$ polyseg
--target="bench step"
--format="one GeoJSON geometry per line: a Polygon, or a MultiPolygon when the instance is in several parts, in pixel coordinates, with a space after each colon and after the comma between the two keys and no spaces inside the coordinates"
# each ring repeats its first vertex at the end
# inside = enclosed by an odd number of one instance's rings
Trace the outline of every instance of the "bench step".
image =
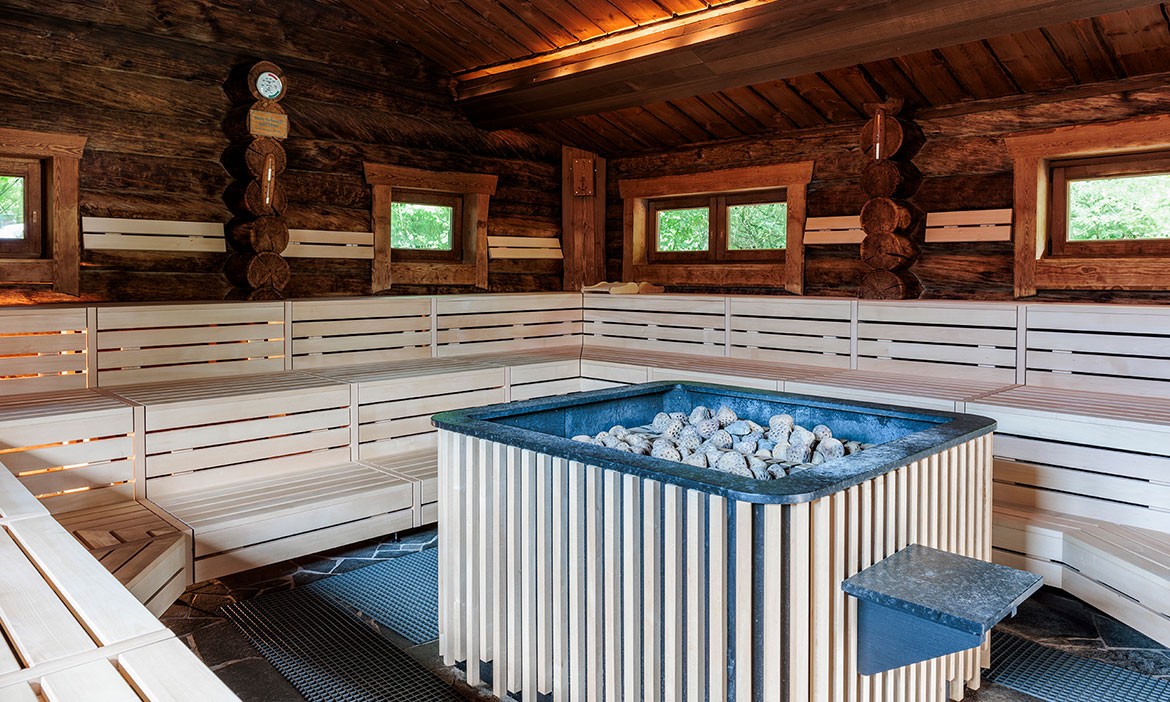
{"type": "Polygon", "coordinates": [[[1043,577],[1031,573],[916,544],[912,544],[844,581],[841,589],[859,600],[858,619],[858,671],[864,675],[871,675],[979,646],[992,626],[1013,612],[1016,607],[1043,584],[1043,577]]]}

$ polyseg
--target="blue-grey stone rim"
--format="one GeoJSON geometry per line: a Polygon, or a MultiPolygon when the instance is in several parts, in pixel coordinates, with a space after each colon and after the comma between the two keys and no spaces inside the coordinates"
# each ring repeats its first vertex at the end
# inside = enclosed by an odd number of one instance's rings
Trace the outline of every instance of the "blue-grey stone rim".
{"type": "Polygon", "coordinates": [[[839,492],[918,460],[995,431],[996,423],[993,419],[982,416],[856,401],[849,401],[774,391],[741,388],[708,383],[660,381],[444,412],[432,416],[432,424],[437,428],[582,463],[719,496],[732,500],[760,504],[800,504],[839,492]],[[932,426],[852,455],[833,460],[773,481],[762,481],[642,455],[623,453],[558,436],[505,425],[493,420],[530,413],[653,394],[664,395],[673,390],[692,391],[751,400],[785,402],[829,411],[862,412],[888,418],[930,422],[932,426]]]}

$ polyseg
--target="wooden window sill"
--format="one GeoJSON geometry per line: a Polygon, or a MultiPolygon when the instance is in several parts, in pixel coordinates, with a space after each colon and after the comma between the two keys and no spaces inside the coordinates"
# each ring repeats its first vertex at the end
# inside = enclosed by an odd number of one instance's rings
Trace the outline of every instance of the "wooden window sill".
{"type": "Polygon", "coordinates": [[[784,284],[786,269],[784,261],[762,263],[758,262],[725,262],[714,264],[633,264],[630,268],[629,280],[649,280],[666,285],[684,285],[728,287],[733,286],[762,287],[778,287],[784,284]]]}
{"type": "Polygon", "coordinates": [[[460,285],[473,286],[477,285],[477,266],[473,263],[459,263],[435,261],[415,261],[413,262],[395,262],[391,264],[391,276],[395,284],[410,285],[460,285]]]}

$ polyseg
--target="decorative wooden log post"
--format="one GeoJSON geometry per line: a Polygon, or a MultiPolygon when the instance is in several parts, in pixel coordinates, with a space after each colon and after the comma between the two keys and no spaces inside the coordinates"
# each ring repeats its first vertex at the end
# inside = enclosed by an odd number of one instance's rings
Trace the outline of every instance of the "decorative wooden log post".
{"type": "Polygon", "coordinates": [[[898,116],[905,108],[902,99],[894,98],[881,103],[865,106],[872,118],[862,129],[861,140],[863,152],[869,161],[863,169],[860,182],[862,188],[870,198],[862,208],[860,220],[866,235],[861,244],[861,259],[871,269],[862,278],[859,288],[859,297],[875,299],[910,299],[920,297],[922,289],[918,278],[909,270],[918,259],[925,232],[925,214],[909,201],[921,186],[922,174],[911,161],[926,141],[921,128],[907,118],[898,116]]]}
{"type": "Polygon", "coordinates": [[[289,232],[281,216],[287,207],[285,188],[278,178],[287,166],[287,158],[281,142],[288,134],[288,116],[278,103],[285,95],[287,86],[281,69],[271,62],[263,61],[250,67],[245,75],[240,71],[230,79],[224,90],[237,105],[225,121],[225,131],[234,143],[224,157],[226,167],[237,179],[225,193],[224,201],[236,216],[227,225],[227,236],[230,253],[223,272],[236,287],[229,296],[251,299],[280,299],[290,276],[288,263],[280,254],[288,246],[289,232]]]}

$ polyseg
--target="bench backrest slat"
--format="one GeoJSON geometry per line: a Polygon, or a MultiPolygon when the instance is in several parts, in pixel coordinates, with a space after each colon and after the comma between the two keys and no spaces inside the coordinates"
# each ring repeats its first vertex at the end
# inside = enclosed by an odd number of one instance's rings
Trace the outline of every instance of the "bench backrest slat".
{"type": "Polygon", "coordinates": [[[726,330],[726,304],[724,298],[680,295],[615,295],[585,294],[584,299],[584,342],[585,346],[612,347],[638,351],[652,351],[725,356],[726,330]]]}
{"type": "Polygon", "coordinates": [[[279,302],[98,307],[97,313],[97,385],[105,387],[137,383],[275,372],[284,369],[284,304],[279,302]]]}
{"type": "Polygon", "coordinates": [[[0,308],[0,395],[47,392],[83,388],[87,387],[87,312],[85,308],[0,308]]]}
{"type": "Polygon", "coordinates": [[[485,295],[450,298],[436,297],[436,355],[441,357],[488,353],[502,353],[559,347],[579,342],[582,329],[581,295],[577,293],[520,295],[485,295]]]}
{"type": "Polygon", "coordinates": [[[0,402],[0,460],[33,495],[40,497],[50,512],[61,512],[102,505],[134,498],[133,408],[125,403],[85,389],[37,396],[29,396],[3,397],[0,402]]]}
{"type": "Polygon", "coordinates": [[[927,302],[881,302],[859,301],[857,316],[857,369],[966,379],[1009,384],[1015,383],[1017,355],[1017,306],[1009,303],[927,302]]]}
{"type": "Polygon", "coordinates": [[[731,298],[730,303],[730,356],[738,358],[841,368],[850,367],[851,325],[852,303],[848,300],[791,299],[755,297],[751,298],[731,298]]]}
{"type": "Polygon", "coordinates": [[[292,368],[298,370],[329,368],[346,365],[424,358],[432,356],[431,313],[431,298],[408,297],[396,298],[375,297],[362,299],[295,301],[289,303],[292,332],[292,368]]]}
{"type": "Polygon", "coordinates": [[[1170,392],[1170,309],[1148,306],[1062,305],[1028,305],[1027,310],[1026,384],[1035,386],[1160,397],[1170,392]]]}

